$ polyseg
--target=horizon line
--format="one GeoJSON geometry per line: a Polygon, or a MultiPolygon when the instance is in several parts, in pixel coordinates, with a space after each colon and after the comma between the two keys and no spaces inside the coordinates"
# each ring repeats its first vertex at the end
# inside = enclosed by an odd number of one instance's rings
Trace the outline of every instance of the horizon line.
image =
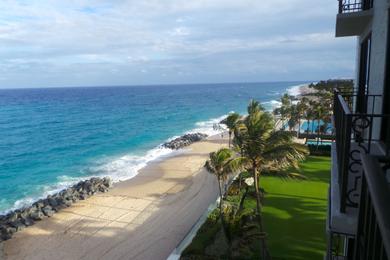
{"type": "MultiPolygon", "coordinates": [[[[237,82],[218,82],[210,83],[212,82],[196,83],[173,83],[151,84],[145,84],[123,85],[100,85],[94,86],[90,85],[78,86],[56,86],[50,87],[46,86],[42,87],[17,87],[9,88],[11,87],[1,88],[0,86],[0,90],[16,90],[37,89],[59,89],[70,88],[68,89],[75,88],[108,88],[113,87],[111,88],[130,87],[143,87],[164,86],[168,86],[191,85],[213,85],[236,84],[245,84],[268,83],[287,83],[291,82],[291,83],[295,82],[300,83],[311,83],[321,81],[319,80],[282,80],[280,81],[259,81],[237,82]]],[[[351,78],[329,78],[328,80],[346,80],[351,78]]]]}

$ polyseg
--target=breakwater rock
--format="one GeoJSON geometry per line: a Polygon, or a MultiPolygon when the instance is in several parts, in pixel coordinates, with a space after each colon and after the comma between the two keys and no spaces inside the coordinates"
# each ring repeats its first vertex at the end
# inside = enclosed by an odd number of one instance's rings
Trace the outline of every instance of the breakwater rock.
{"type": "Polygon", "coordinates": [[[222,124],[227,125],[227,117],[226,117],[220,121],[219,124],[222,124]]]}
{"type": "Polygon", "coordinates": [[[193,133],[189,134],[186,134],[182,136],[170,141],[163,144],[162,147],[163,147],[175,150],[182,148],[191,144],[198,141],[205,139],[208,135],[200,133],[193,133]]]}
{"type": "Polygon", "coordinates": [[[88,180],[82,181],[74,185],[55,194],[47,196],[47,198],[38,200],[29,207],[19,209],[12,211],[5,215],[0,215],[0,242],[11,238],[14,233],[34,224],[35,222],[51,216],[62,209],[70,206],[74,203],[80,200],[84,200],[95,193],[102,192],[107,192],[110,187],[112,187],[112,183],[111,179],[107,177],[103,178],[95,178],[95,177],[88,180]]]}

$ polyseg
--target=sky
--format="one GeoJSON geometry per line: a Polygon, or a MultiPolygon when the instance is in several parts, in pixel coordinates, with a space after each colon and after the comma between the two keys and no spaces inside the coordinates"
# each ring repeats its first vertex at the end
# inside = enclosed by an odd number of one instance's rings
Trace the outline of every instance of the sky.
{"type": "Polygon", "coordinates": [[[84,86],[96,86],[236,82],[296,81],[317,80],[335,78],[352,78],[355,70],[356,43],[354,38],[334,38],[337,7],[337,1],[333,0],[110,0],[0,0],[0,88],[84,86]]]}

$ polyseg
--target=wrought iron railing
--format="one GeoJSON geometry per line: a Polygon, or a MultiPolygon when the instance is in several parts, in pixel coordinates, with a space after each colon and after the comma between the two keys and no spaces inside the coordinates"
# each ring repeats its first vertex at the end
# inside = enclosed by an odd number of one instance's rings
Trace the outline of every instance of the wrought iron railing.
{"type": "Polygon", "coordinates": [[[346,13],[360,12],[361,11],[367,10],[373,7],[373,0],[339,0],[339,14],[346,13]]]}
{"type": "Polygon", "coordinates": [[[381,159],[370,155],[362,155],[362,161],[364,172],[362,178],[361,197],[360,202],[358,222],[358,228],[357,232],[353,259],[359,260],[362,259],[388,260],[390,256],[390,209],[388,206],[390,199],[390,187],[385,175],[385,170],[389,168],[389,158],[381,158],[384,159],[381,164],[381,159]]]}
{"type": "Polygon", "coordinates": [[[334,103],[333,107],[335,134],[337,163],[338,171],[338,177],[340,193],[340,212],[346,212],[347,207],[358,208],[360,197],[359,187],[360,188],[362,172],[360,154],[370,154],[373,142],[379,142],[379,136],[373,132],[374,128],[380,126],[381,122],[385,117],[390,118],[390,115],[375,114],[375,109],[378,101],[381,102],[382,97],[379,95],[366,95],[362,97],[353,93],[342,93],[336,90],[334,93],[334,103]],[[369,113],[355,113],[353,107],[358,99],[364,103],[364,109],[369,113]]]}

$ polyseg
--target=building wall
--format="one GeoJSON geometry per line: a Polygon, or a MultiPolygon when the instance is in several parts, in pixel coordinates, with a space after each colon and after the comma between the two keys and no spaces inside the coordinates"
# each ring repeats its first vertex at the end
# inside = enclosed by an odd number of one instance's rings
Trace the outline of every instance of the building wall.
{"type": "MultiPolygon", "coordinates": [[[[386,53],[387,43],[388,11],[389,5],[388,0],[374,0],[374,14],[372,22],[372,35],[371,58],[371,62],[370,79],[369,83],[370,87],[370,94],[383,94],[383,90],[385,77],[386,53]]],[[[381,113],[382,109],[381,107],[375,112],[381,113]]]]}
{"type": "MultiPolygon", "coordinates": [[[[359,46],[358,49],[359,53],[358,56],[360,56],[360,45],[371,32],[371,48],[370,67],[369,90],[369,95],[383,95],[385,81],[386,57],[388,26],[390,0],[374,0],[373,15],[372,21],[367,27],[364,33],[358,37],[359,46]]],[[[372,101],[367,104],[369,109],[368,113],[381,114],[383,110],[382,105],[382,99],[375,100],[375,104],[372,104],[372,101]],[[370,110],[373,106],[374,110],[370,110]]],[[[380,119],[374,119],[373,136],[374,139],[379,139],[381,126],[380,119]]],[[[360,60],[357,63],[357,69],[359,70],[359,66],[360,60]]],[[[359,75],[359,71],[358,73],[356,81],[358,83],[359,75]]]]}

